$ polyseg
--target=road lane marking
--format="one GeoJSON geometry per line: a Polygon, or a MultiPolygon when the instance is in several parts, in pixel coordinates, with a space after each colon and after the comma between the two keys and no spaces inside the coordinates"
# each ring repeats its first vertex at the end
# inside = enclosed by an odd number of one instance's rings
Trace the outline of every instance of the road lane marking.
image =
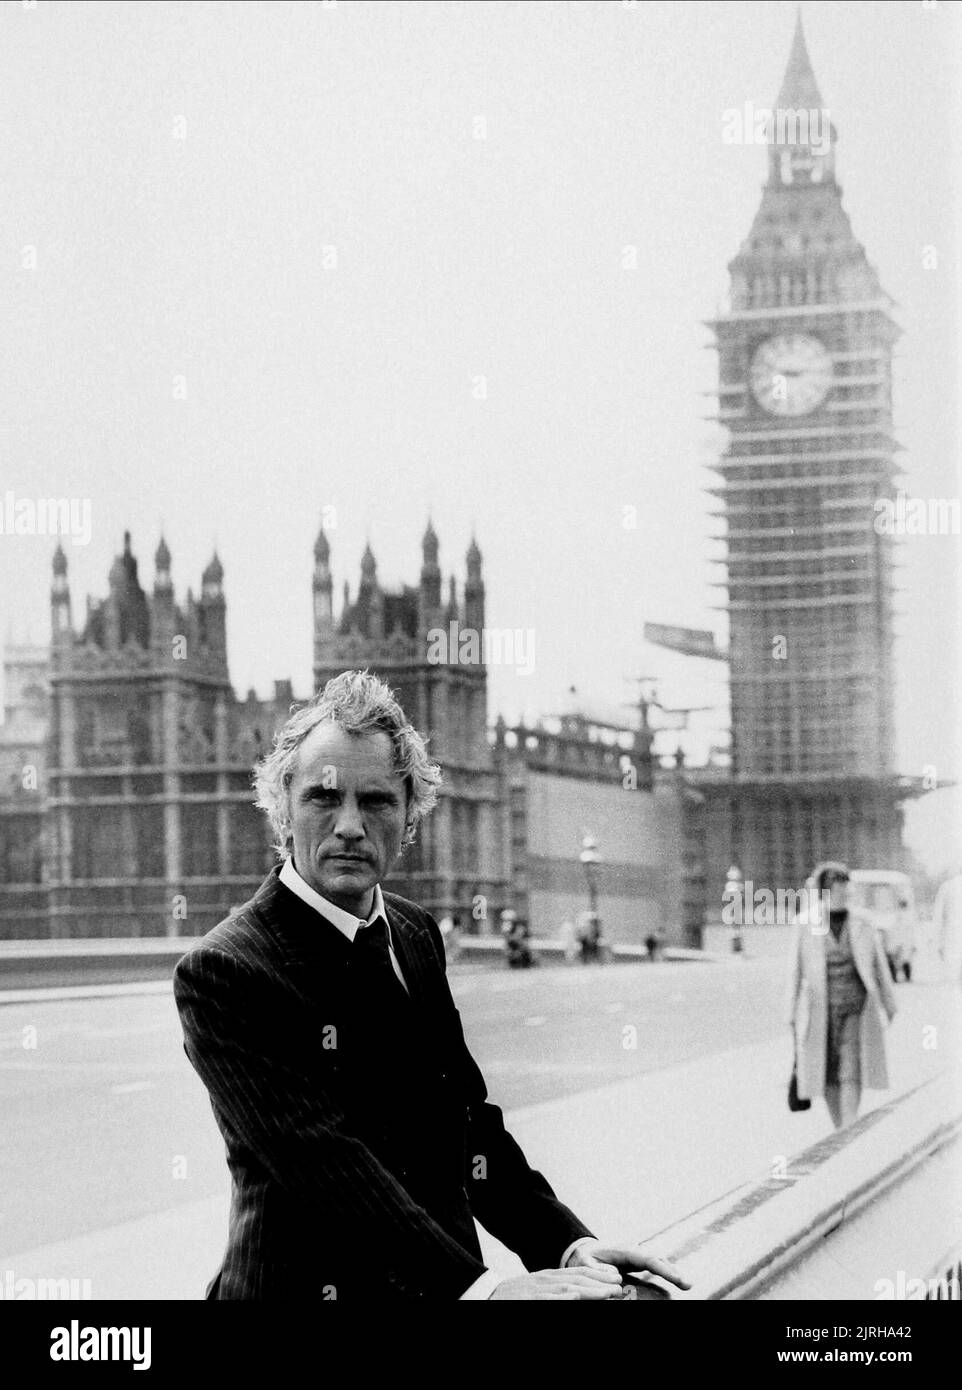
{"type": "Polygon", "coordinates": [[[534,1027],[543,1025],[547,1021],[546,1016],[531,1016],[524,1020],[525,1026],[534,1027]]]}
{"type": "Polygon", "coordinates": [[[580,1063],[576,1062],[538,1062],[489,1060],[481,1069],[486,1073],[523,1076],[527,1074],[562,1075],[595,1075],[601,1073],[623,1075],[623,1064],[615,1062],[580,1063]]]}
{"type": "Polygon", "coordinates": [[[171,994],[173,989],[172,978],[159,981],[149,981],[114,983],[95,985],[76,985],[13,990],[0,990],[0,1005],[49,1002],[154,994],[171,994]]]}
{"type": "MultiPolygon", "coordinates": [[[[28,1072],[32,1074],[49,1073],[62,1075],[77,1074],[83,1079],[99,1073],[112,1074],[131,1071],[132,1065],[131,1061],[52,1061],[40,1060],[37,1053],[27,1053],[33,1060],[0,1060],[0,1073],[28,1072]]],[[[182,1074],[190,1066],[183,1054],[179,1057],[173,1052],[168,1060],[156,1063],[146,1060],[137,1063],[137,1068],[161,1076],[182,1074]]]]}
{"type": "Polygon", "coordinates": [[[148,1080],[143,1080],[134,1082],[112,1085],[111,1090],[111,1094],[125,1094],[143,1091],[155,1087],[155,1082],[148,1080]]]}
{"type": "Polygon", "coordinates": [[[145,1035],[156,1032],[170,1030],[170,1021],[165,1018],[148,1023],[134,1024],[117,1027],[102,1027],[86,1026],[78,1030],[79,1035],[87,1039],[113,1039],[125,1037],[145,1035]]]}

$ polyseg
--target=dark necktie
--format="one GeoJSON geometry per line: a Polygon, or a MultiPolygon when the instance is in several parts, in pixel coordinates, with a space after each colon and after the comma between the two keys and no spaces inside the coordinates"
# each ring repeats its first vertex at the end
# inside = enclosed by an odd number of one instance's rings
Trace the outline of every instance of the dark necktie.
{"type": "Polygon", "coordinates": [[[351,953],[352,969],[358,968],[361,972],[365,987],[369,985],[379,991],[399,992],[404,995],[405,991],[395,972],[390,956],[387,925],[383,916],[379,916],[372,924],[360,927],[355,936],[351,953]]]}

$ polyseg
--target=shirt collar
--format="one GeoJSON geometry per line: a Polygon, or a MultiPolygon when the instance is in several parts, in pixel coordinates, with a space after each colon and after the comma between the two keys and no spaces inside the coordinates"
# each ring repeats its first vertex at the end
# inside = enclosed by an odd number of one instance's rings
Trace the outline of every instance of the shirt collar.
{"type": "Polygon", "coordinates": [[[362,927],[371,924],[380,917],[389,925],[380,884],[375,885],[371,915],[366,919],[358,918],[327,899],[306,883],[294,866],[293,859],[289,855],[280,870],[279,879],[287,888],[321,915],[353,943],[357,931],[362,927]]]}

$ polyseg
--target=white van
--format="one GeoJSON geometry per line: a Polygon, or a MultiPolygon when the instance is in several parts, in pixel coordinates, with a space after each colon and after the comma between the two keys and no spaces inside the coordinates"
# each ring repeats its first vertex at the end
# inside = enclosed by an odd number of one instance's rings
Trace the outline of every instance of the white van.
{"type": "Polygon", "coordinates": [[[849,904],[852,909],[868,919],[879,931],[894,981],[901,975],[906,981],[911,979],[913,959],[916,950],[917,918],[912,884],[907,874],[883,870],[852,870],[850,876],[849,904]]]}

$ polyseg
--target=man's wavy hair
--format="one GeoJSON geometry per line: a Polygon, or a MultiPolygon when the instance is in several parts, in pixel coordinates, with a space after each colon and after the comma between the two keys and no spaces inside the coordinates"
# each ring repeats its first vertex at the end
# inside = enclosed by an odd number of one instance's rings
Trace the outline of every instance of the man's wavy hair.
{"type": "Polygon", "coordinates": [[[329,680],[322,691],[309,703],[295,710],[275,737],[271,752],[254,766],[256,805],[267,813],[273,834],[273,845],[280,856],[290,852],[293,844],[290,797],[290,787],[300,746],[315,727],[324,722],[336,723],[348,734],[363,735],[380,731],[389,734],[393,745],[395,769],[403,776],[407,797],[407,813],[402,848],[414,843],[418,825],[436,804],[442,769],[429,760],[425,740],[411,725],[389,686],[368,671],[348,670],[329,680]]]}

